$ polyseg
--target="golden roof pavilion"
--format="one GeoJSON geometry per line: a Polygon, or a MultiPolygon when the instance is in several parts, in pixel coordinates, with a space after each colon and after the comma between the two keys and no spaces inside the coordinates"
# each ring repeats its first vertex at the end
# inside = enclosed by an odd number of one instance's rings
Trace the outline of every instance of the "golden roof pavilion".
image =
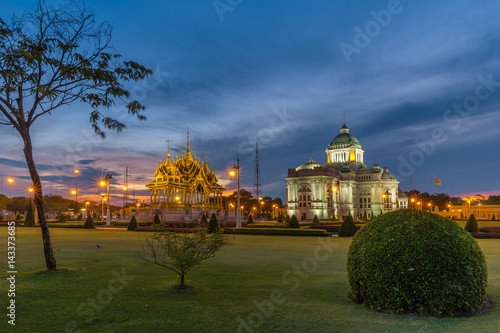
{"type": "Polygon", "coordinates": [[[195,152],[192,156],[190,149],[189,136],[189,130],[188,128],[186,153],[183,157],[182,148],[181,146],[180,157],[176,155],[174,160],[171,160],[170,153],[170,147],[168,146],[167,158],[165,162],[160,161],[157,165],[153,180],[145,186],[151,191],[151,201],[152,205],[158,208],[181,209],[222,209],[222,195],[224,188],[218,184],[218,180],[213,168],[208,169],[207,157],[205,151],[205,159],[203,165],[195,152]]]}

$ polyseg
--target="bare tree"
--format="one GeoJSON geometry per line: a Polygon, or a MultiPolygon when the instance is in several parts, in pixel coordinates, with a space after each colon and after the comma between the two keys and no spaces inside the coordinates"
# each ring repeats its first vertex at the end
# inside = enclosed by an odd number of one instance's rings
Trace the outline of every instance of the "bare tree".
{"type": "Polygon", "coordinates": [[[120,101],[125,103],[127,112],[142,120],[146,118],[140,113],[146,108],[137,101],[129,101],[129,94],[122,82],[141,80],[152,74],[151,70],[133,61],[120,61],[121,55],[110,46],[112,28],[107,22],[97,23],[91,10],[83,5],[69,0],[64,6],[57,8],[50,7],[43,0],[38,2],[37,9],[20,17],[13,17],[10,24],[0,18],[0,124],[14,127],[22,137],[24,144],[24,153],[35,192],[34,200],[41,226],[47,270],[57,270],[56,261],[53,254],[49,230],[45,214],[41,182],[33,156],[30,128],[38,118],[56,111],[71,111],[66,106],[78,102],[86,103],[90,108],[90,122],[95,132],[104,138],[106,129],[120,131],[126,126],[104,113],[120,101]]]}
{"type": "Polygon", "coordinates": [[[141,250],[139,250],[139,257],[146,261],[166,268],[176,273],[180,278],[180,283],[175,289],[187,289],[192,288],[185,283],[185,277],[188,272],[202,261],[213,257],[224,245],[228,244],[226,237],[221,232],[213,233],[209,233],[203,229],[199,229],[191,233],[180,233],[165,231],[157,232],[150,236],[146,237],[145,241],[141,244],[141,250]]]}

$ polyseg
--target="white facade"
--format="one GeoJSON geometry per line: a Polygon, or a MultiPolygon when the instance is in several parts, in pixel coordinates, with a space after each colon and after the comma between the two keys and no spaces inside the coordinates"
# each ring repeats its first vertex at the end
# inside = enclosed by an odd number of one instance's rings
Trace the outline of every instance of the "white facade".
{"type": "Polygon", "coordinates": [[[287,212],[288,216],[295,215],[300,219],[311,219],[316,215],[321,219],[328,219],[332,217],[341,215],[344,217],[350,215],[356,218],[360,218],[364,215],[369,218],[407,206],[407,198],[398,188],[399,181],[385,168],[381,168],[376,164],[368,169],[364,163],[364,152],[358,140],[349,133],[349,129],[344,125],[341,129],[341,134],[334,138],[326,150],[327,162],[323,165],[316,163],[311,157],[307,163],[296,168],[288,169],[287,186],[287,212]]]}

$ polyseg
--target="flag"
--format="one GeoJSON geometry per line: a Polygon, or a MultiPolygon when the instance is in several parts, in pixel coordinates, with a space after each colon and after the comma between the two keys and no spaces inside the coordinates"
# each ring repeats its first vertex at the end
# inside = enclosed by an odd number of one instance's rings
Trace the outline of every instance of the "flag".
{"type": "Polygon", "coordinates": [[[441,180],[440,180],[435,177],[435,184],[438,185],[442,185],[442,184],[441,180]]]}

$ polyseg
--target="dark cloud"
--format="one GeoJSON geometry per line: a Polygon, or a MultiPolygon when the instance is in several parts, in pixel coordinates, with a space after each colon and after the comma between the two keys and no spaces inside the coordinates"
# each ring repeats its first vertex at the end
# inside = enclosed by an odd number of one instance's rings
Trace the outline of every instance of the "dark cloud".
{"type": "Polygon", "coordinates": [[[98,159],[94,159],[80,160],[76,162],[78,163],[76,164],[83,165],[93,164],[100,160],[102,159],[100,158],[96,158],[98,159]]]}
{"type": "MultiPolygon", "coordinates": [[[[0,156],[0,164],[2,164],[6,166],[25,169],[28,169],[27,165],[25,161],[22,161],[14,160],[6,158],[1,158],[0,156]]],[[[66,165],[60,165],[56,164],[52,165],[40,164],[36,164],[36,166],[39,171],[56,170],[65,170],[71,167],[72,166],[66,165]]]]}

